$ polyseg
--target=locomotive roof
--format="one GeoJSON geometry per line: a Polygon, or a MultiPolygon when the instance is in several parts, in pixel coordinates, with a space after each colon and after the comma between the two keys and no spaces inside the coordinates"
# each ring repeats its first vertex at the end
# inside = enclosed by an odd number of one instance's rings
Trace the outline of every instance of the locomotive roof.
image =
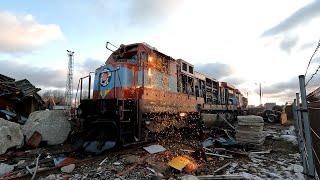
{"type": "Polygon", "coordinates": [[[128,47],[133,46],[131,47],[138,46],[143,46],[143,47],[148,49],[148,50],[157,54],[173,61],[175,61],[175,59],[170,56],[167,55],[159,51],[154,47],[152,47],[152,46],[148,44],[143,42],[144,43],[136,43],[124,45],[122,45],[119,47],[123,46],[128,47]]]}

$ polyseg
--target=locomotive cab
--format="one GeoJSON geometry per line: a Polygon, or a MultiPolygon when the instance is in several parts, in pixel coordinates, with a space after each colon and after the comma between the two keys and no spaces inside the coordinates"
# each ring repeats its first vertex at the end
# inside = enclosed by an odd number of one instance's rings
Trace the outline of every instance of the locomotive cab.
{"type": "Polygon", "coordinates": [[[138,71],[140,67],[141,58],[147,53],[139,54],[138,51],[138,44],[128,46],[124,46],[113,52],[104,65],[96,69],[95,73],[93,89],[93,95],[92,99],[80,99],[80,104],[77,110],[79,119],[81,123],[82,131],[86,133],[85,137],[89,140],[96,139],[101,142],[111,141],[126,144],[129,142],[133,142],[136,140],[140,140],[141,132],[139,128],[140,124],[139,120],[139,96],[141,96],[141,84],[138,79],[138,71]]]}

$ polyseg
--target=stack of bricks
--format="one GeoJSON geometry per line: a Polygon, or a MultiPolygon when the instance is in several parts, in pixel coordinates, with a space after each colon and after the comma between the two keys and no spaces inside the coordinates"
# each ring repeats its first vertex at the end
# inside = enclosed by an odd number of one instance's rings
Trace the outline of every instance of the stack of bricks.
{"type": "Polygon", "coordinates": [[[265,139],[264,133],[263,132],[264,122],[263,117],[250,115],[251,116],[239,116],[237,117],[238,121],[238,125],[236,128],[236,139],[239,144],[248,145],[255,145],[259,146],[263,144],[265,139]]]}

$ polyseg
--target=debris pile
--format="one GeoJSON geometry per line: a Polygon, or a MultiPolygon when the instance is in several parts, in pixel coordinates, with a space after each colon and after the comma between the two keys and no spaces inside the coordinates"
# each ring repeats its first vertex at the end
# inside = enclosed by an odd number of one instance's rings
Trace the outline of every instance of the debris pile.
{"type": "MultiPolygon", "coordinates": [[[[254,116],[240,117],[237,129],[214,128],[205,134],[199,135],[192,133],[193,129],[182,129],[169,132],[162,138],[158,137],[157,141],[141,144],[134,144],[123,149],[114,149],[103,155],[97,156],[91,156],[69,144],[62,144],[66,139],[70,131],[70,125],[63,111],[56,110],[54,111],[46,111],[34,112],[23,126],[15,123],[0,119],[0,129],[9,126],[15,129],[22,138],[19,142],[23,144],[23,132],[25,136],[26,143],[32,150],[8,148],[7,153],[0,156],[0,178],[9,179],[35,177],[41,179],[163,179],[265,179],[303,179],[302,168],[297,146],[290,142],[285,141],[281,136],[293,132],[291,127],[270,125],[261,123],[260,119],[254,116]],[[249,128],[250,133],[268,133],[267,137],[258,149],[252,146],[245,146],[238,135],[245,130],[240,128],[249,128]],[[259,132],[250,129],[260,127],[259,132]],[[44,146],[39,142],[46,142],[49,146],[44,146]]],[[[13,131],[6,131],[13,137],[13,131]]],[[[10,136],[0,136],[2,139],[10,136]]],[[[14,146],[23,145],[18,143],[14,146]]]]}
{"type": "Polygon", "coordinates": [[[258,146],[263,144],[265,137],[264,132],[263,134],[264,121],[262,117],[258,116],[252,116],[254,115],[250,116],[238,116],[238,125],[236,129],[236,139],[238,143],[243,144],[258,145],[258,146]]]}
{"type": "Polygon", "coordinates": [[[14,79],[1,74],[0,75],[0,118],[9,120],[23,124],[31,112],[43,109],[44,102],[40,96],[37,92],[42,89],[37,88],[33,85],[26,79],[21,80],[17,81],[14,79]]]}

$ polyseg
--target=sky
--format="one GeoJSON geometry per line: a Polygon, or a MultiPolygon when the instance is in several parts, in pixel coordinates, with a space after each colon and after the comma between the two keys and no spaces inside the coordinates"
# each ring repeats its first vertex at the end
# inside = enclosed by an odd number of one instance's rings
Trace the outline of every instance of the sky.
{"type": "MultiPolygon", "coordinates": [[[[25,1],[12,0],[0,2],[0,73],[18,79],[28,79],[37,86],[45,90],[50,89],[64,89],[66,80],[68,58],[66,49],[75,51],[74,86],[76,86],[78,79],[103,64],[110,54],[105,47],[107,40],[116,45],[140,42],[146,42],[160,51],[176,59],[181,58],[195,65],[195,69],[222,81],[230,82],[240,89],[244,94],[249,96],[249,104],[259,104],[259,83],[261,83],[263,96],[262,103],[273,102],[280,104],[292,101],[299,88],[298,83],[298,76],[305,73],[308,62],[318,43],[320,36],[320,0],[270,0],[266,1],[246,0],[241,1],[231,0],[218,1],[212,0],[113,0],[93,0],[89,1],[77,0],[64,1],[60,0],[53,1],[35,0],[25,1]]],[[[320,57],[317,52],[307,72],[307,80],[320,64],[320,57]]],[[[307,92],[311,92],[320,83],[320,75],[316,75],[307,88],[307,92]]]]}

